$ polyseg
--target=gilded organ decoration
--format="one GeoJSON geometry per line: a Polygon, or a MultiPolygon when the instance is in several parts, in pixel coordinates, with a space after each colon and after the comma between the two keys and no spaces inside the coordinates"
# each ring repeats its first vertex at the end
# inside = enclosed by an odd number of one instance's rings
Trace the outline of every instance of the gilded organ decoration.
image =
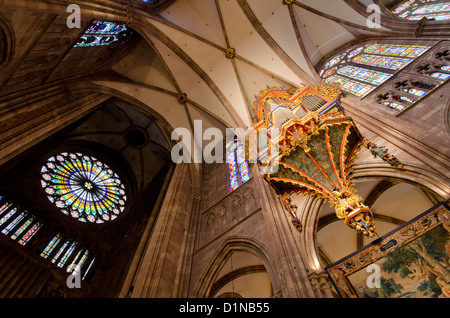
{"type": "Polygon", "coordinates": [[[363,204],[363,199],[357,194],[351,179],[352,164],[363,143],[363,138],[351,117],[347,116],[338,101],[340,96],[339,86],[334,83],[314,88],[306,87],[292,93],[282,88],[271,87],[260,92],[255,101],[255,111],[259,121],[254,125],[249,135],[249,148],[250,160],[255,161],[263,171],[265,180],[276,190],[296,229],[301,231],[301,223],[296,214],[297,207],[292,204],[290,196],[294,194],[306,194],[324,199],[335,208],[337,217],[344,220],[346,225],[371,238],[375,233],[375,227],[369,207],[363,204]],[[272,132],[278,128],[278,135],[272,132]],[[260,143],[261,138],[268,141],[260,143]]]}

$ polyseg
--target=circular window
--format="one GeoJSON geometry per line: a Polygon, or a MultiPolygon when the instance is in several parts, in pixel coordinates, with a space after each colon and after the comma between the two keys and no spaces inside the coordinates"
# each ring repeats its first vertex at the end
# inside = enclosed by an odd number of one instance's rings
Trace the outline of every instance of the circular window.
{"type": "Polygon", "coordinates": [[[65,214],[70,216],[82,222],[103,223],[107,221],[114,220],[124,209],[126,201],[126,197],[125,188],[119,177],[109,166],[97,159],[91,156],[76,152],[64,152],[60,154],[50,157],[41,169],[41,184],[50,201],[65,214]]]}

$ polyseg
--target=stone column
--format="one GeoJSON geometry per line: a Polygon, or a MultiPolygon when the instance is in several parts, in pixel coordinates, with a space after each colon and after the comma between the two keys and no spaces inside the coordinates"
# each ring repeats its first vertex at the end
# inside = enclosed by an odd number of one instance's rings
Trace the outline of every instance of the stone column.
{"type": "Polygon", "coordinates": [[[144,252],[143,257],[135,276],[133,289],[131,297],[144,298],[156,298],[160,297],[169,298],[173,297],[173,293],[179,293],[173,289],[180,277],[180,273],[183,269],[178,265],[183,261],[186,250],[186,241],[188,238],[188,224],[194,200],[191,192],[192,188],[192,182],[189,164],[178,164],[175,169],[164,200],[154,227],[151,234],[144,252]]]}
{"type": "Polygon", "coordinates": [[[322,271],[323,272],[314,272],[310,274],[309,273],[309,278],[312,286],[313,286],[315,292],[319,297],[324,298],[334,298],[333,294],[331,290],[332,286],[330,282],[326,273],[322,271]]]}

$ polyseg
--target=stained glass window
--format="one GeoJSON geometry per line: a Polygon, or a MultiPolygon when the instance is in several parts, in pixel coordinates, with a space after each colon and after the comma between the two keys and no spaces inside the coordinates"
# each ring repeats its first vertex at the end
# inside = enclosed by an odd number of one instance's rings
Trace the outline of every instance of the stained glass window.
{"type": "Polygon", "coordinates": [[[62,267],[63,267],[67,260],[70,256],[74,250],[77,244],[76,242],[72,242],[70,246],[61,258],[58,263],[57,266],[61,268],[62,267]]]}
{"type": "Polygon", "coordinates": [[[2,230],[2,233],[6,235],[21,221],[25,218],[27,214],[26,212],[22,212],[11,222],[2,230]]]}
{"type": "Polygon", "coordinates": [[[381,84],[392,76],[392,74],[381,72],[369,70],[359,67],[351,66],[347,65],[342,67],[338,70],[338,74],[346,76],[359,80],[373,84],[377,85],[381,84]]]}
{"type": "Polygon", "coordinates": [[[45,258],[49,258],[48,257],[51,253],[53,250],[58,244],[61,239],[61,235],[59,232],[47,245],[43,251],[40,255],[45,258]]]}
{"type": "Polygon", "coordinates": [[[26,233],[18,242],[18,243],[22,245],[26,245],[30,240],[38,231],[41,228],[42,224],[41,222],[38,222],[34,224],[26,233]]]}
{"type": "Polygon", "coordinates": [[[392,11],[392,13],[402,18],[410,20],[420,20],[424,18],[437,20],[439,21],[446,20],[450,20],[450,1],[434,0],[409,0],[401,3],[392,11]],[[437,2],[435,3],[429,3],[431,2],[437,2]]]}
{"type": "Polygon", "coordinates": [[[326,69],[339,63],[344,60],[344,59],[346,55],[345,53],[343,54],[337,55],[337,56],[333,58],[325,65],[325,69],[326,69]]]}
{"type": "Polygon", "coordinates": [[[349,53],[348,52],[347,59],[350,59],[362,52],[364,48],[363,46],[360,47],[353,50],[349,53]]]}
{"type": "Polygon", "coordinates": [[[373,54],[386,55],[394,56],[409,57],[414,58],[419,56],[425,52],[429,48],[426,46],[416,46],[402,45],[380,44],[368,45],[364,50],[365,53],[373,54]]]}
{"type": "Polygon", "coordinates": [[[248,162],[245,157],[245,147],[239,139],[236,137],[234,141],[229,141],[227,145],[227,160],[229,171],[230,187],[230,191],[234,191],[236,189],[241,185],[246,182],[250,179],[249,171],[248,162]]]}
{"type": "Polygon", "coordinates": [[[128,30],[125,24],[118,24],[113,22],[99,21],[93,21],[92,23],[74,46],[75,47],[87,47],[102,46],[106,46],[111,44],[122,40],[127,37],[126,31],[128,30]]]}
{"type": "Polygon", "coordinates": [[[398,110],[400,110],[400,111],[405,109],[406,108],[405,106],[395,102],[383,102],[383,103],[386,107],[398,110]]]}
{"type": "Polygon", "coordinates": [[[84,274],[82,278],[82,280],[84,280],[88,274],[94,263],[96,259],[96,257],[94,257],[91,261],[84,274]]]}
{"type": "Polygon", "coordinates": [[[11,239],[16,240],[18,236],[24,232],[27,227],[35,220],[32,217],[28,219],[27,218],[26,222],[25,222],[17,229],[13,235],[11,235],[11,239]]]}
{"type": "Polygon", "coordinates": [[[393,70],[397,70],[401,69],[413,61],[410,59],[387,56],[382,56],[367,54],[362,54],[352,59],[353,64],[354,63],[384,68],[393,70]]]}
{"type": "Polygon", "coordinates": [[[338,83],[340,84],[342,89],[355,95],[361,97],[366,95],[372,91],[376,87],[366,84],[362,83],[336,75],[333,75],[325,80],[326,82],[331,83],[338,83]]]}
{"type": "Polygon", "coordinates": [[[432,77],[440,79],[447,80],[449,77],[450,79],[450,74],[443,73],[439,72],[431,72],[433,73],[428,74],[432,77]]]}
{"type": "MultiPolygon", "coordinates": [[[[4,227],[1,234],[7,235],[13,240],[18,240],[18,243],[25,246],[42,226],[43,223],[36,217],[27,211],[15,204],[9,200],[5,200],[0,207],[0,226],[4,227]]],[[[1,196],[2,200],[5,197],[1,196]]]]}
{"type": "Polygon", "coordinates": [[[426,91],[418,89],[412,88],[408,89],[407,88],[403,89],[404,92],[421,97],[425,96],[427,93],[426,91]]]}
{"type": "Polygon", "coordinates": [[[65,152],[49,158],[41,170],[41,183],[50,201],[64,213],[80,221],[84,222],[103,223],[107,221],[114,220],[120,213],[124,211],[125,205],[127,199],[124,185],[117,174],[107,165],[94,157],[75,152],[65,152]]]}

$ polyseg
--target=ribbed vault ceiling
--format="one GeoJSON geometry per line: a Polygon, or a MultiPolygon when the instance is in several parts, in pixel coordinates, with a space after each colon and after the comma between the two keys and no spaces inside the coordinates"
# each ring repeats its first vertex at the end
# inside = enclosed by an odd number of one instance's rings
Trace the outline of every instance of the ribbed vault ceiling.
{"type": "Polygon", "coordinates": [[[319,85],[320,81],[315,69],[316,65],[338,48],[371,35],[387,34],[385,29],[369,29],[366,25],[366,17],[354,8],[358,2],[351,6],[344,0],[313,0],[293,1],[289,6],[281,0],[185,0],[176,2],[157,15],[151,15],[136,11],[130,24],[143,36],[143,41],[125,58],[112,69],[133,81],[133,85],[102,82],[97,83],[131,94],[145,102],[169,122],[173,128],[183,127],[192,129],[194,120],[202,120],[204,129],[211,127],[246,127],[252,124],[254,96],[267,86],[301,87],[305,85],[319,85]],[[186,94],[187,102],[180,104],[176,98],[180,94],[186,94]],[[158,104],[150,101],[159,100],[158,104]]]}

